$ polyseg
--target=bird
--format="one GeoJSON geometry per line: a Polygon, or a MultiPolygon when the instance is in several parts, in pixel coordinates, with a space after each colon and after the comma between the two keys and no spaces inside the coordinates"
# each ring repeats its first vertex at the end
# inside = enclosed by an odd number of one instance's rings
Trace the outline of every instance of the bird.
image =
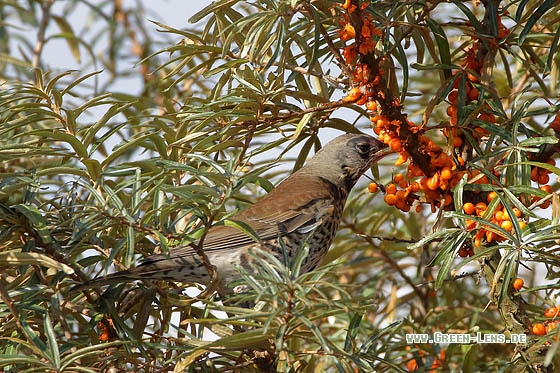
{"type": "MultiPolygon", "coordinates": [[[[284,180],[268,194],[254,204],[229,218],[251,228],[258,238],[230,225],[215,225],[209,228],[201,243],[202,249],[210,264],[214,266],[219,287],[224,289],[228,283],[241,278],[237,265],[250,273],[255,271],[255,259],[250,253],[251,248],[257,247],[271,253],[282,260],[286,254],[291,259],[307,242],[309,253],[303,260],[300,271],[304,273],[314,270],[327,252],[337,231],[348,195],[361,176],[379,160],[391,152],[386,144],[366,134],[345,134],[337,137],[323,147],[298,170],[284,180]]],[[[138,265],[129,269],[93,279],[79,285],[79,290],[117,283],[139,280],[162,280],[189,283],[208,284],[212,278],[201,256],[192,245],[172,247],[168,253],[151,255],[141,260],[138,265]]]]}

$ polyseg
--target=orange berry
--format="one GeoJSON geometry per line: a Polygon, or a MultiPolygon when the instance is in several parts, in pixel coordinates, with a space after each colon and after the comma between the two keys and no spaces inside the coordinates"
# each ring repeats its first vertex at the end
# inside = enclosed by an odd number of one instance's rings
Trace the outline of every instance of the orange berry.
{"type": "Polygon", "coordinates": [[[357,101],[361,96],[362,94],[359,88],[355,87],[350,90],[347,96],[342,99],[342,102],[345,103],[349,103],[357,101]]]}
{"type": "Polygon", "coordinates": [[[411,205],[405,203],[404,206],[400,207],[400,210],[404,212],[409,212],[411,208],[411,205]]]}
{"type": "Polygon", "coordinates": [[[396,194],[387,194],[384,196],[384,200],[387,205],[391,206],[396,204],[397,203],[397,199],[395,195],[396,194]]]}
{"type": "Polygon", "coordinates": [[[411,192],[415,193],[418,192],[419,188],[419,186],[418,182],[415,181],[411,183],[409,187],[411,192]]]}
{"type": "Polygon", "coordinates": [[[516,290],[520,290],[524,286],[524,282],[523,279],[519,278],[516,278],[513,283],[513,288],[516,290]]]}
{"type": "Polygon", "coordinates": [[[516,217],[519,218],[523,215],[522,214],[521,210],[520,210],[516,207],[515,207],[512,209],[516,217]]]}
{"type": "Polygon", "coordinates": [[[382,128],[386,128],[389,124],[389,122],[387,118],[383,116],[379,116],[377,121],[376,126],[382,128]]]}
{"type": "Polygon", "coordinates": [[[497,193],[495,191],[491,191],[487,196],[487,202],[489,203],[494,199],[497,197],[497,193]]]}
{"type": "Polygon", "coordinates": [[[109,336],[108,332],[105,331],[107,330],[103,330],[103,332],[99,335],[98,340],[102,342],[105,342],[109,340],[109,336]]]}
{"type": "Polygon", "coordinates": [[[453,173],[450,167],[446,166],[441,170],[441,178],[445,180],[449,180],[453,177],[453,173]]]}
{"type": "Polygon", "coordinates": [[[520,228],[521,229],[525,228],[527,225],[524,221],[520,220],[518,223],[520,228]]]}
{"type": "Polygon", "coordinates": [[[552,194],[552,187],[549,185],[544,185],[539,188],[539,189],[544,191],[545,192],[550,194],[551,192],[552,194]]]}
{"type": "Polygon", "coordinates": [[[426,184],[429,190],[436,190],[439,186],[439,174],[437,173],[427,180],[427,184],[426,184]]]}
{"type": "Polygon", "coordinates": [[[507,210],[504,209],[502,212],[502,220],[511,220],[511,219],[507,210]]]}
{"type": "Polygon", "coordinates": [[[371,100],[369,100],[366,104],[366,108],[371,111],[376,111],[377,109],[377,103],[375,101],[371,100]]]}
{"type": "Polygon", "coordinates": [[[404,178],[403,174],[399,173],[398,173],[393,176],[393,182],[397,184],[404,179],[404,178]]]}
{"type": "Polygon", "coordinates": [[[458,117],[456,116],[452,116],[451,115],[450,120],[449,122],[453,125],[457,125],[458,123],[458,117]]]}
{"type": "Polygon", "coordinates": [[[539,175],[543,174],[547,174],[551,173],[546,169],[544,168],[541,168],[539,167],[537,172],[539,175]]]}
{"type": "Polygon", "coordinates": [[[559,311],[557,307],[551,307],[544,312],[544,316],[548,318],[554,318],[557,316],[558,316],[559,311]]]}
{"type": "Polygon", "coordinates": [[[447,207],[448,206],[453,202],[453,199],[451,195],[447,195],[443,198],[442,203],[443,201],[443,206],[447,207]]]}
{"type": "Polygon", "coordinates": [[[371,193],[375,193],[377,192],[379,188],[377,184],[374,182],[372,182],[368,184],[368,191],[371,193]]]}
{"type": "Polygon", "coordinates": [[[401,180],[398,184],[399,187],[403,189],[404,189],[408,187],[408,183],[405,179],[401,180]]]}
{"type": "Polygon", "coordinates": [[[461,147],[463,143],[463,141],[461,137],[459,136],[454,136],[453,139],[453,147],[456,148],[461,147]]]}
{"type": "Polygon", "coordinates": [[[386,133],[381,133],[380,136],[379,140],[387,144],[389,143],[391,139],[392,139],[391,134],[384,132],[386,133]]]}
{"type": "Polygon", "coordinates": [[[346,63],[350,64],[355,58],[357,54],[357,51],[355,45],[350,45],[352,46],[348,46],[343,49],[343,56],[346,62],[346,63]]]}
{"type": "Polygon", "coordinates": [[[411,359],[407,364],[407,369],[409,372],[413,372],[417,370],[418,370],[418,365],[415,359],[411,359]]]}
{"type": "Polygon", "coordinates": [[[503,219],[503,212],[500,210],[496,210],[494,214],[494,218],[497,222],[501,222],[503,219]]]}
{"type": "Polygon", "coordinates": [[[397,190],[397,188],[395,184],[391,183],[386,186],[385,193],[388,194],[395,194],[397,190]]]}
{"type": "Polygon", "coordinates": [[[509,220],[505,220],[501,222],[500,227],[505,230],[509,232],[511,232],[513,227],[512,222],[509,220]]]}
{"type": "Polygon", "coordinates": [[[408,165],[407,176],[409,178],[417,177],[419,176],[423,176],[423,172],[418,166],[411,163],[408,165]]]}
{"type": "Polygon", "coordinates": [[[485,212],[487,208],[487,204],[483,202],[478,202],[475,206],[475,211],[478,216],[482,216],[485,212]]]}
{"type": "Polygon", "coordinates": [[[434,359],[434,360],[430,369],[431,369],[435,372],[436,369],[437,371],[437,368],[441,367],[441,361],[438,359],[434,359]]]}
{"type": "Polygon", "coordinates": [[[402,149],[402,143],[400,139],[398,138],[394,138],[390,140],[389,145],[392,151],[396,152],[400,152],[402,149]]]}
{"type": "Polygon", "coordinates": [[[405,201],[407,196],[405,191],[403,190],[399,190],[395,195],[397,199],[397,200],[401,201],[405,201]]]}
{"type": "Polygon", "coordinates": [[[471,215],[475,212],[475,208],[474,204],[470,202],[467,202],[463,204],[463,210],[466,214],[471,215]]]}
{"type": "Polygon", "coordinates": [[[540,336],[545,335],[546,333],[546,327],[541,323],[537,323],[533,325],[532,330],[533,334],[540,336]]]}

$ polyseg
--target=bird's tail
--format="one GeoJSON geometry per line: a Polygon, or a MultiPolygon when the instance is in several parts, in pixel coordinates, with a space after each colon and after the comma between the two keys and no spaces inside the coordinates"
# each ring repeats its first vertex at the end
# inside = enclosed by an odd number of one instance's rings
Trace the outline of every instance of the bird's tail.
{"type": "Polygon", "coordinates": [[[81,284],[77,285],[70,289],[70,292],[77,292],[90,289],[99,288],[103,286],[127,282],[131,282],[136,280],[141,279],[135,271],[130,270],[126,270],[111,274],[101,277],[95,278],[91,280],[86,281],[81,284]]]}

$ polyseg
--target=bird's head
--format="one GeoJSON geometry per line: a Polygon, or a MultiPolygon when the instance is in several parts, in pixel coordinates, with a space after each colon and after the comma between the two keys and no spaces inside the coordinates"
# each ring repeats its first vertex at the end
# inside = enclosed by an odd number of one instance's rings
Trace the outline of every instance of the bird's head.
{"type": "Polygon", "coordinates": [[[342,188],[346,188],[348,192],[352,188],[363,173],[384,156],[391,152],[387,145],[369,135],[361,134],[347,134],[338,137],[328,143],[319,151],[313,156],[301,170],[302,173],[321,177],[342,188]]]}

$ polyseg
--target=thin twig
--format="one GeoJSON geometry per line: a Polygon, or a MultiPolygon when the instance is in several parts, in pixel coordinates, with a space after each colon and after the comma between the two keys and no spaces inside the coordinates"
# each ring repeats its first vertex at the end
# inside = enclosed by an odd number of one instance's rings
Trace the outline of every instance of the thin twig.
{"type": "Polygon", "coordinates": [[[18,311],[14,305],[14,303],[9,294],[5,286],[3,281],[0,281],[0,299],[5,303],[13,317],[18,329],[22,330],[22,326],[19,320],[19,315],[18,311]]]}
{"type": "Polygon", "coordinates": [[[50,9],[54,2],[54,0],[46,0],[41,3],[41,18],[38,31],[37,32],[37,41],[33,50],[32,63],[33,68],[40,68],[41,60],[41,55],[44,48],[45,43],[45,39],[46,29],[49,23],[50,19],[50,9]]]}

